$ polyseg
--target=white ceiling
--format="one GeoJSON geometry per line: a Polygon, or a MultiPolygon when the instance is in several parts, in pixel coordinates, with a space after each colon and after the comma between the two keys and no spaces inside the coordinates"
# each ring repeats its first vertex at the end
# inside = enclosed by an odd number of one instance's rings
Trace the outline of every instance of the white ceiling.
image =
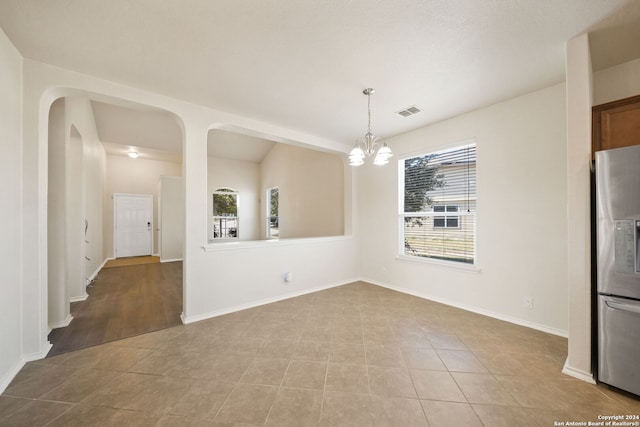
{"type": "MultiPolygon", "coordinates": [[[[377,89],[372,101],[372,129],[376,135],[387,137],[563,81],[565,68],[565,41],[586,31],[591,31],[593,67],[600,69],[640,57],[640,1],[634,0],[312,0],[244,1],[178,0],[0,0],[0,26],[25,57],[188,101],[327,138],[349,145],[366,130],[366,99],[361,90],[368,86],[377,89]],[[413,104],[425,111],[405,119],[394,113],[413,104]]],[[[148,112],[134,113],[94,102],[100,136],[111,143],[152,140],[162,148],[168,135],[144,135],[154,126],[164,127],[148,112]],[[149,126],[127,124],[134,117],[149,126]]]]}

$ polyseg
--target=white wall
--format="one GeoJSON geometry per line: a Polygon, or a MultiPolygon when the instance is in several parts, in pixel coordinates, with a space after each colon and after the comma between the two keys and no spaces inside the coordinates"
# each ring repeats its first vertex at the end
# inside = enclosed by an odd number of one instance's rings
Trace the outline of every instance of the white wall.
{"type": "Polygon", "coordinates": [[[103,222],[103,205],[105,185],[106,153],[98,137],[97,130],[90,102],[86,98],[72,97],[66,97],[65,102],[66,133],[68,152],[73,142],[77,144],[81,143],[81,149],[75,162],[70,162],[68,166],[70,180],[79,179],[82,184],[73,186],[71,193],[76,193],[75,202],[68,206],[69,211],[78,211],[70,228],[74,236],[71,264],[85,261],[85,265],[80,269],[81,281],[74,281],[75,288],[70,289],[69,295],[72,300],[81,299],[85,293],[86,281],[97,273],[107,256],[104,247],[103,222]],[[88,224],[86,237],[84,232],[85,228],[85,218],[88,224]],[[85,260],[85,256],[91,259],[85,260]]]}
{"type": "Polygon", "coordinates": [[[158,242],[157,229],[159,225],[157,216],[158,208],[158,182],[161,176],[182,176],[182,169],[179,163],[139,158],[134,159],[124,156],[108,154],[106,158],[106,173],[105,182],[106,187],[103,216],[104,220],[104,235],[107,258],[114,257],[113,212],[113,197],[114,193],[138,194],[148,194],[154,197],[153,207],[154,223],[153,248],[154,254],[158,254],[158,242]]]}
{"type": "Polygon", "coordinates": [[[207,213],[208,223],[207,235],[209,240],[213,240],[213,192],[219,188],[231,188],[239,192],[238,207],[239,230],[238,235],[238,241],[260,240],[260,217],[259,213],[260,201],[260,167],[259,163],[213,157],[208,157],[207,213]]]}
{"type": "Polygon", "coordinates": [[[593,78],[593,104],[597,105],[637,95],[640,95],[640,58],[603,70],[594,73],[593,78]]]}
{"type": "Polygon", "coordinates": [[[388,139],[395,156],[387,167],[363,166],[359,173],[357,233],[360,239],[362,274],[367,280],[429,298],[559,334],[567,334],[566,255],[566,226],[565,222],[566,172],[565,85],[557,85],[388,139]],[[475,137],[477,145],[477,265],[480,271],[462,271],[424,262],[402,261],[398,259],[398,160],[404,157],[428,152],[475,137]],[[533,297],[533,310],[525,309],[523,297],[533,297]]]}
{"type": "Polygon", "coordinates": [[[285,144],[276,144],[267,155],[261,165],[261,186],[260,195],[262,200],[260,212],[261,222],[261,237],[266,237],[266,189],[279,186],[279,238],[287,238],[337,236],[344,234],[344,157],[285,144]]]}
{"type": "Polygon", "coordinates": [[[13,377],[24,364],[22,344],[22,325],[20,301],[24,283],[21,271],[23,262],[22,251],[23,202],[21,193],[22,187],[22,112],[23,61],[21,56],[0,28],[0,94],[0,152],[0,190],[3,200],[0,206],[0,225],[2,238],[0,242],[0,281],[1,285],[0,312],[0,341],[2,350],[0,352],[0,391],[4,390],[13,377]]]}
{"type": "Polygon", "coordinates": [[[65,326],[70,320],[70,309],[67,282],[67,241],[66,229],[67,225],[66,214],[67,204],[66,179],[67,159],[66,152],[65,119],[65,99],[58,99],[51,107],[49,114],[48,167],[47,216],[48,220],[48,250],[49,256],[47,260],[48,270],[48,316],[47,321],[50,329],[65,326]]]}
{"type": "Polygon", "coordinates": [[[587,380],[591,379],[591,307],[590,196],[591,136],[592,80],[592,69],[589,48],[588,34],[583,34],[567,41],[567,164],[566,168],[567,180],[567,217],[566,228],[568,232],[567,249],[567,263],[569,306],[569,335],[568,356],[565,365],[564,372],[587,380]]]}
{"type": "Polygon", "coordinates": [[[86,286],[105,260],[102,230],[103,226],[102,205],[104,190],[105,152],[98,138],[92,111],[88,100],[74,97],[65,97],[57,100],[53,105],[48,116],[49,126],[48,151],[48,282],[48,327],[55,328],[67,326],[71,320],[69,302],[87,299],[86,286]]]}
{"type": "Polygon", "coordinates": [[[160,213],[159,254],[162,262],[179,260],[183,260],[185,204],[184,206],[184,179],[180,177],[161,176],[159,185],[160,187],[160,196],[159,200],[160,208],[160,213]]]}

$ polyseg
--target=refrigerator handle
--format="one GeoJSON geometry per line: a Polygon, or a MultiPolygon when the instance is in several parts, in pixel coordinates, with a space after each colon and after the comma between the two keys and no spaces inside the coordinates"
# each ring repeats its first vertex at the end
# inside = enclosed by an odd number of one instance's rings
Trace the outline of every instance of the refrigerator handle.
{"type": "Polygon", "coordinates": [[[607,306],[611,308],[634,313],[640,314],[640,304],[631,304],[622,302],[618,302],[611,299],[605,297],[605,302],[607,306]]]}

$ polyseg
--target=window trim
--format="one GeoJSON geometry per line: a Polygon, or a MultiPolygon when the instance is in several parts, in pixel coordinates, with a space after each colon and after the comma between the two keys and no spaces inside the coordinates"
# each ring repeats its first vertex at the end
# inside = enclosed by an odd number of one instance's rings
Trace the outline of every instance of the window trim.
{"type": "MultiPolygon", "coordinates": [[[[455,215],[459,217],[458,223],[460,226],[460,217],[470,215],[474,216],[473,241],[473,262],[468,262],[412,255],[406,253],[404,233],[404,227],[405,217],[410,216],[422,216],[426,217],[435,215],[433,211],[410,212],[404,213],[404,194],[405,174],[404,164],[407,159],[413,158],[472,145],[475,145],[477,159],[478,147],[476,138],[469,138],[467,139],[439,145],[403,154],[399,156],[397,161],[398,167],[398,220],[397,224],[398,250],[397,260],[405,262],[416,262],[422,264],[427,264],[444,267],[456,270],[475,272],[480,272],[479,261],[479,255],[477,250],[478,244],[478,228],[477,211],[469,212],[465,212],[458,207],[458,211],[455,215]]],[[[478,173],[477,161],[476,161],[475,172],[475,203],[477,207],[478,193],[477,181],[478,173]]],[[[438,227],[439,230],[446,230],[446,227],[438,227]]],[[[450,229],[457,229],[451,226],[450,229]]],[[[441,204],[447,205],[447,202],[441,204]]]]}
{"type": "Polygon", "coordinates": [[[439,203],[441,204],[434,205],[433,208],[434,215],[433,224],[434,229],[460,229],[460,215],[459,204],[451,204],[439,203]],[[449,219],[455,219],[457,225],[453,226],[449,225],[449,219]],[[444,220],[444,225],[440,226],[436,225],[436,220],[444,220]],[[445,210],[441,212],[436,212],[435,207],[443,207],[445,210]],[[448,211],[450,207],[455,207],[455,211],[448,211]],[[455,215],[450,214],[450,212],[454,212],[455,215]]]}
{"type": "Polygon", "coordinates": [[[215,242],[234,241],[239,240],[240,230],[239,222],[240,199],[240,192],[230,187],[218,187],[212,193],[212,210],[213,228],[211,236],[211,239],[215,242]],[[214,215],[215,203],[214,199],[216,194],[223,195],[227,195],[231,194],[235,195],[236,209],[236,215],[214,215]],[[219,237],[215,237],[215,228],[217,220],[227,220],[232,219],[236,221],[235,236],[219,237]]]}
{"type": "Polygon", "coordinates": [[[277,188],[278,192],[278,211],[276,217],[278,221],[278,231],[279,229],[279,221],[280,217],[279,212],[279,186],[273,186],[266,189],[266,202],[265,207],[266,217],[265,221],[266,233],[266,239],[273,240],[279,239],[279,234],[275,236],[271,235],[271,205],[272,191],[277,188]]]}

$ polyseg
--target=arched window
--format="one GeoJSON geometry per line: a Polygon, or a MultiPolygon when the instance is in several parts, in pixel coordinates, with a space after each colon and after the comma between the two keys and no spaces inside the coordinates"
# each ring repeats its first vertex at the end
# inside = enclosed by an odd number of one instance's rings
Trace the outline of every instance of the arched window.
{"type": "Polygon", "coordinates": [[[237,239],[239,235],[238,200],[239,196],[238,192],[230,188],[218,188],[213,193],[213,239],[237,239]]]}

